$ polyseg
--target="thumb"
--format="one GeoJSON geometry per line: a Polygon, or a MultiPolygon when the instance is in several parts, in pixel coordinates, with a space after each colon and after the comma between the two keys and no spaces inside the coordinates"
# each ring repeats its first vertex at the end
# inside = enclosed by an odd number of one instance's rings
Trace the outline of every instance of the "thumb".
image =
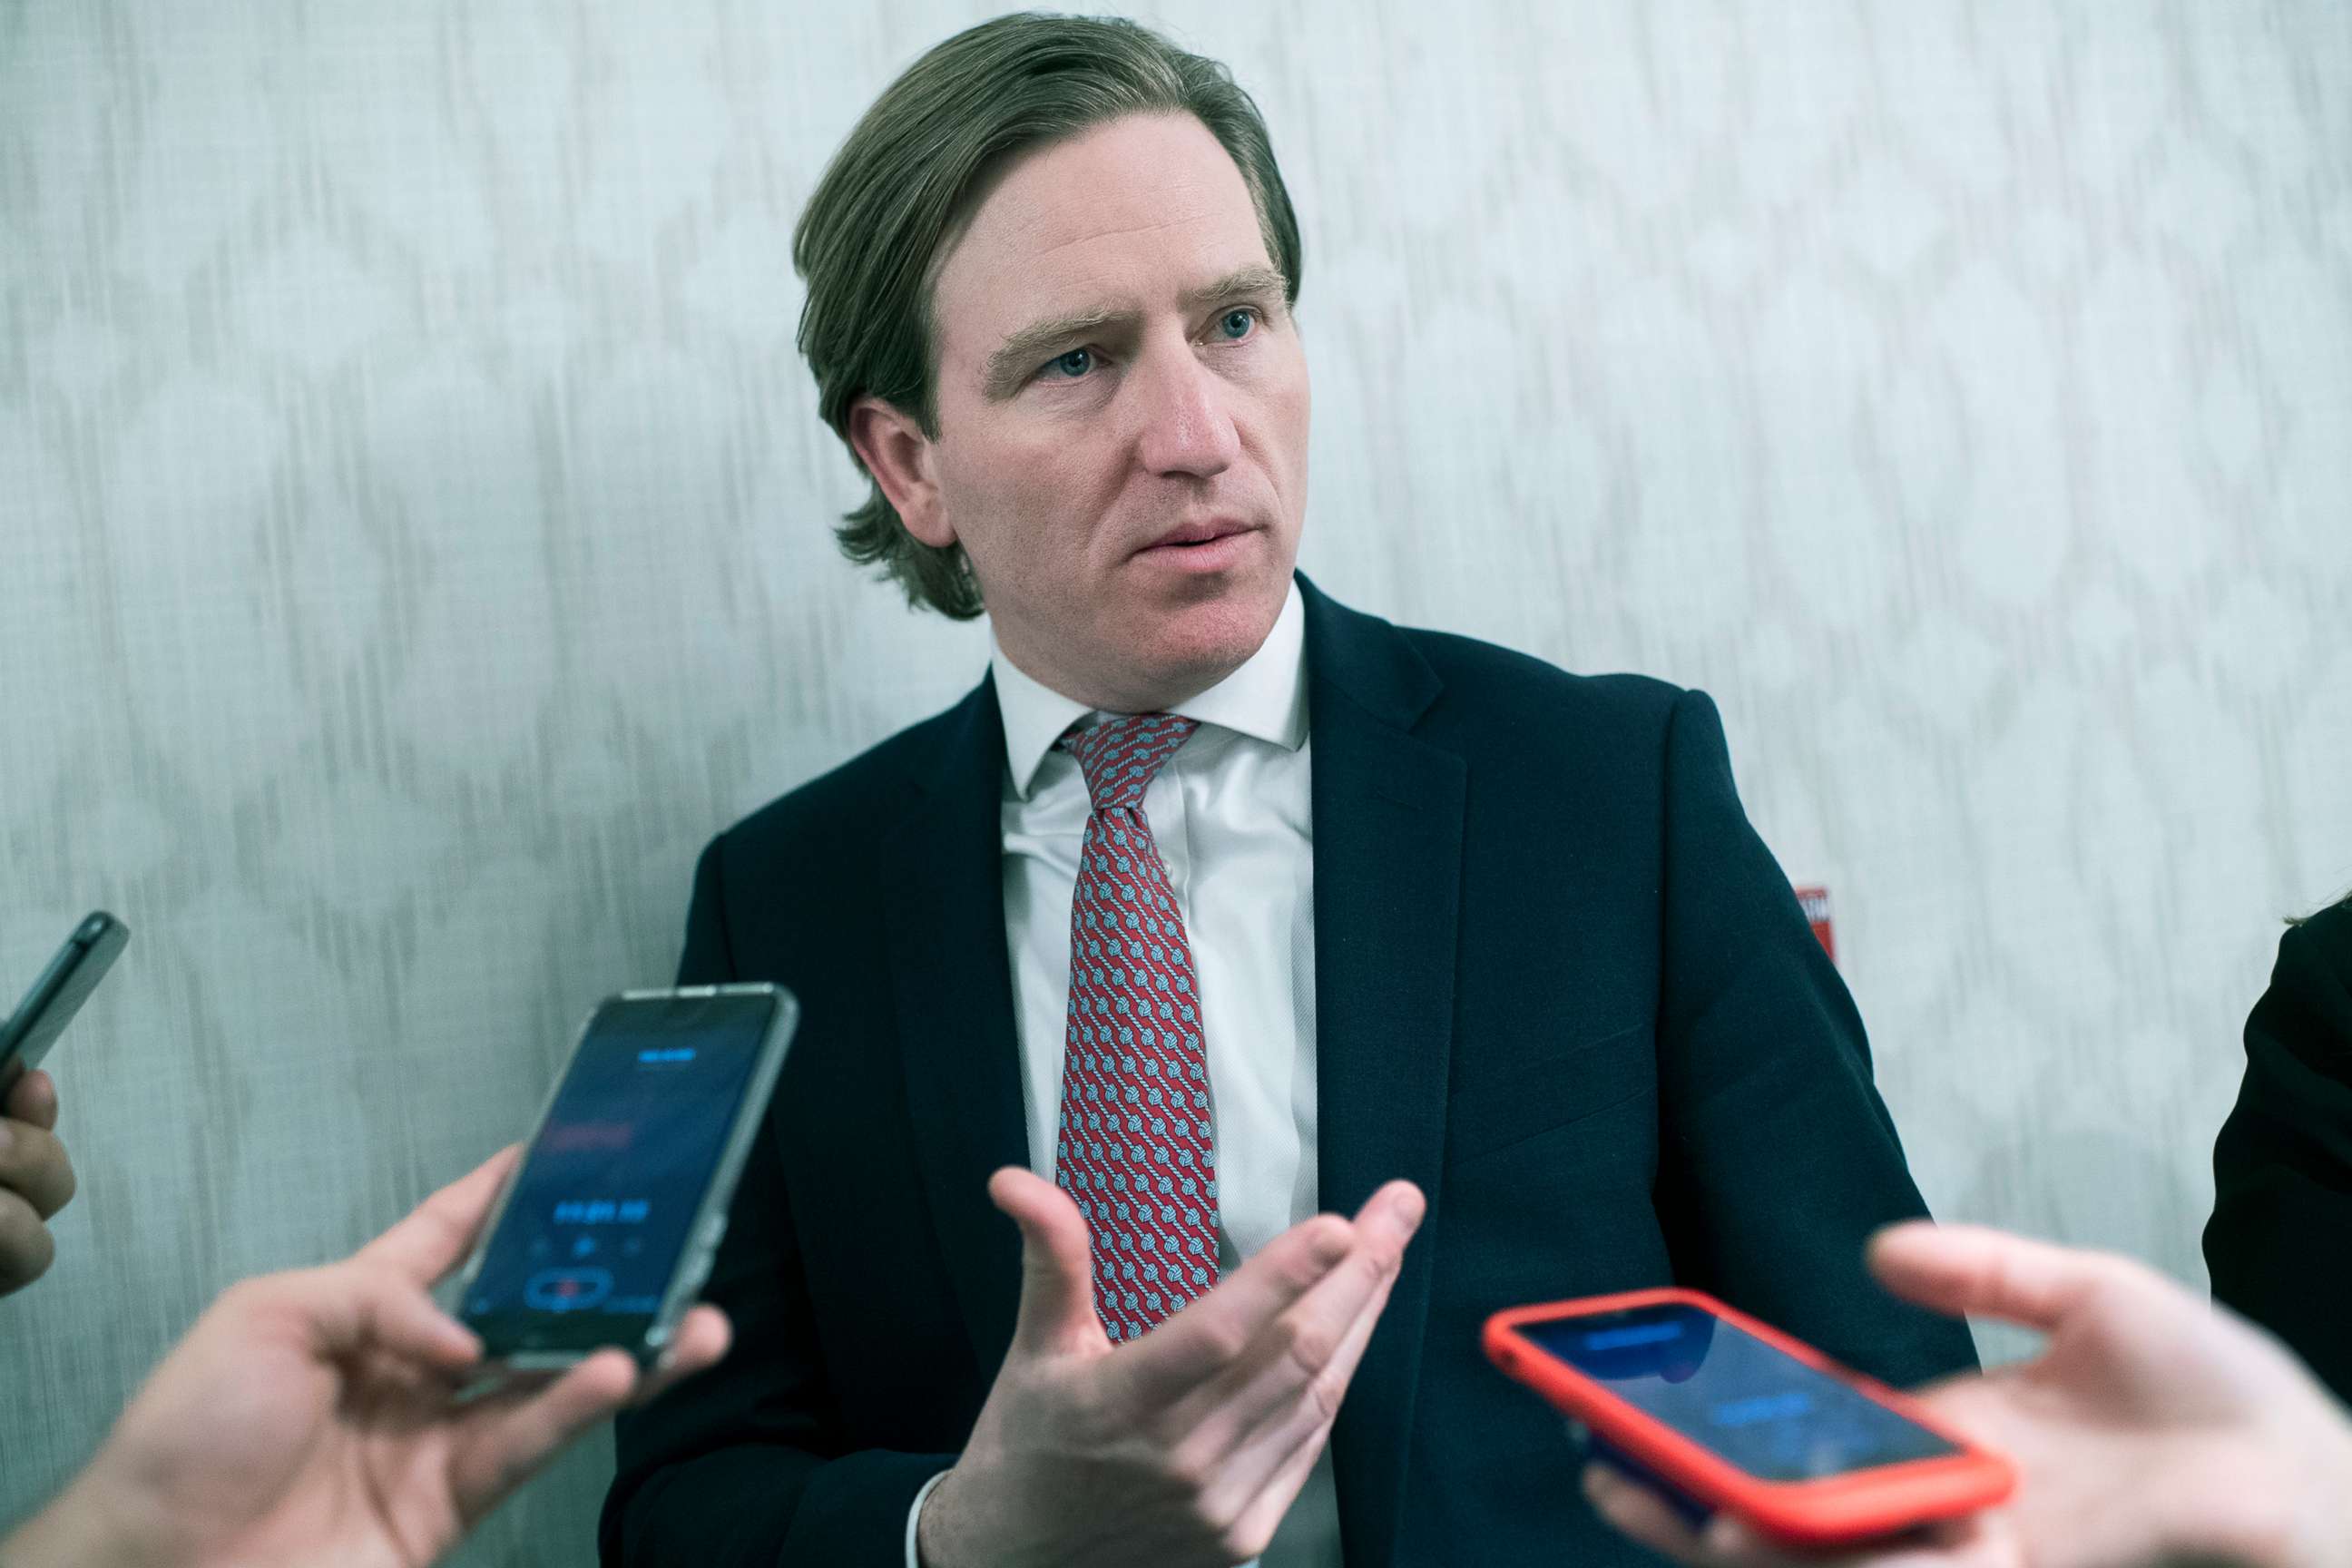
{"type": "Polygon", "coordinates": [[[1025,1170],[1010,1167],[996,1172],[988,1187],[992,1203],[1020,1226],[1024,1242],[1024,1283],[1013,1347],[1037,1352],[1065,1351],[1102,1337],[1092,1299],[1090,1243],[1087,1223],[1072,1200],[1055,1185],[1025,1170]]]}
{"type": "Polygon", "coordinates": [[[1941,1226],[1917,1220],[1879,1231],[1869,1246],[1869,1264],[1878,1279],[1898,1297],[1953,1316],[1978,1314],[2050,1332],[2096,1289],[2114,1281],[2119,1259],[1974,1226],[1941,1226]]]}
{"type": "Polygon", "coordinates": [[[520,1145],[509,1145],[464,1177],[437,1190],[398,1223],[362,1247],[357,1257],[369,1262],[387,1265],[421,1286],[429,1286],[463,1262],[502,1186],[513,1172],[520,1154],[520,1145]]]}

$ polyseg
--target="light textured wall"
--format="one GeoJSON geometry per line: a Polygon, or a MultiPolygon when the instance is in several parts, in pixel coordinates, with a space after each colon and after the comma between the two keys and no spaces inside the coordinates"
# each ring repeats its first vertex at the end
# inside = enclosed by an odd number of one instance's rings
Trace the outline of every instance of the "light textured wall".
{"type": "MultiPolygon", "coordinates": [[[[2352,880],[2352,11],[2340,4],[1460,0],[1445,5],[1292,2],[1165,9],[1181,37],[1231,62],[1267,111],[1307,236],[1304,317],[1318,400],[1307,566],[1341,597],[1398,619],[1470,631],[1583,669],[1641,668],[1717,694],[1751,810],[1791,872],[1832,884],[1844,957],[1923,1185],[1938,1211],[2133,1250],[2194,1281],[2210,1145],[2282,916],[2352,880]]],[[[0,986],[17,987],[86,906],[111,906],[138,930],[127,960],[57,1059],[84,1194],[60,1222],[54,1275],[0,1308],[0,1520],[24,1512],[84,1455],[144,1367],[225,1281],[342,1252],[520,1130],[593,998],[668,973],[696,847],[730,818],[952,699],[979,673],[984,635],[915,616],[834,558],[825,522],[858,492],[794,356],[788,229],[824,159],[891,74],[982,7],[959,4],[0,1],[0,986]]],[[[492,1522],[470,1563],[583,1562],[609,1454],[599,1439],[492,1522]]]]}

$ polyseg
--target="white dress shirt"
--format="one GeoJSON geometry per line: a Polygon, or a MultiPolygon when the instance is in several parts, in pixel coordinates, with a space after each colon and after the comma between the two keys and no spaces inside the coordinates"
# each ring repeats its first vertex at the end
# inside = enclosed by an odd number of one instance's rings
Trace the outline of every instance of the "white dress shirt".
{"type": "MultiPolygon", "coordinates": [[[[1221,1215],[1220,1262],[1224,1272],[1318,1209],[1311,795],[1302,598],[1294,584],[1272,631],[1255,654],[1224,680],[1171,710],[1201,724],[1150,783],[1142,803],[1192,947],[1203,1018],[1221,1215]]],[[[1004,910],[1032,1169],[1054,1176],[1070,962],[1070,914],[1089,798],[1077,760],[1055,746],[1066,729],[1097,715],[1021,671],[997,647],[991,656],[1008,759],[1002,808],[1004,910]]],[[[1337,1496],[1327,1448],[1263,1558],[1260,1568],[1339,1568],[1337,1496]]],[[[931,1489],[928,1485],[908,1514],[907,1564],[918,1568],[915,1521],[931,1489]]]]}

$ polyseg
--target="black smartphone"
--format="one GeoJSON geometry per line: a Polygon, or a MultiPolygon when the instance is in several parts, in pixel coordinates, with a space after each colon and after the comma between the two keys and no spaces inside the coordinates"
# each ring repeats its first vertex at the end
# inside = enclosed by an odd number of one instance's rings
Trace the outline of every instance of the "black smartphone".
{"type": "Polygon", "coordinates": [[[106,911],[93,911],[79,923],[36,982],[16,1011],[0,1024],[0,1099],[4,1099],[20,1078],[41,1064],[53,1045],[121,952],[129,938],[129,928],[106,911]]]}
{"type": "Polygon", "coordinates": [[[448,1294],[455,1315],[481,1336],[491,1374],[561,1369],[609,1344],[630,1350],[644,1365],[656,1360],[703,1285],[725,1227],[732,1192],[780,1071],[799,1010],[793,995],[772,984],[745,984],[624,993],[601,1003],[588,1020],[509,1184],[448,1294]]]}

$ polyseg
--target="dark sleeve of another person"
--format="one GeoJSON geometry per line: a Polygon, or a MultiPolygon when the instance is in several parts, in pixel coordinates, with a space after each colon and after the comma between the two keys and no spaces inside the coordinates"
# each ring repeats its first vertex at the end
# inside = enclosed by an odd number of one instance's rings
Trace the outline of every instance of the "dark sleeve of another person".
{"type": "Polygon", "coordinates": [[[2352,899],[2290,929],[2283,938],[2269,988],[2255,1005],[2243,1030],[2247,1066],[2237,1103],[2223,1125],[2215,1146],[2216,1208],[2202,1237],[2215,1299],[2276,1332],[2341,1398],[2352,1399],[2352,1320],[2345,1300],[2352,1286],[2352,899]]]}
{"type": "MultiPolygon", "coordinates": [[[[724,1362],[616,1423],[617,1473],[599,1520],[599,1561],[606,1568],[693,1564],[695,1568],[903,1568],[905,1521],[915,1495],[931,1476],[950,1467],[956,1457],[848,1449],[824,1377],[785,1192],[772,1116],[749,1156],[704,1299],[725,1310],[733,1327],[733,1345],[724,1362]]],[[[714,844],[698,865],[678,984],[721,984],[736,977],[726,934],[719,845],[714,844]]]]}
{"type": "Polygon", "coordinates": [[[1802,915],[1786,877],[1746,817],[1735,788],[1720,722],[1712,700],[1694,690],[1677,700],[1666,737],[1663,964],[1659,1058],[1662,1138],[1657,1197],[1678,1280],[1713,1293],[1882,1381],[1906,1386],[1978,1365],[1966,1324],[1895,1300],[1867,1276],[1865,1239],[1882,1225],[1926,1215],[1891,1118],[1874,1088],[1866,1036],[1848,993],[1802,915]]]}

